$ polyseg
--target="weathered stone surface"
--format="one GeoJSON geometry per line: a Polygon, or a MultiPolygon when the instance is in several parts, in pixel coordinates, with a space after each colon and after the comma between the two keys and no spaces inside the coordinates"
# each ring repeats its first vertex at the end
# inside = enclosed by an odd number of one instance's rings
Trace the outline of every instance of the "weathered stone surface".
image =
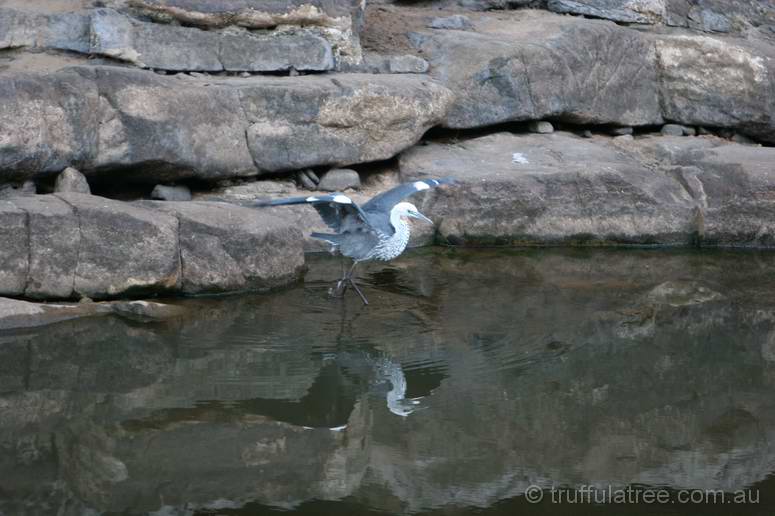
{"type": "Polygon", "coordinates": [[[33,196],[37,194],[37,186],[33,181],[29,180],[23,182],[21,185],[17,184],[8,184],[0,185],[0,199],[7,199],[16,197],[33,196]]]}
{"type": "Polygon", "coordinates": [[[752,0],[667,0],[667,25],[686,27],[707,32],[742,32],[754,27],[760,29],[761,34],[767,36],[767,32],[775,25],[775,7],[772,3],[752,0]]]}
{"type": "Polygon", "coordinates": [[[27,214],[9,201],[0,200],[0,243],[0,295],[20,295],[24,293],[28,276],[29,264],[29,248],[27,214]]]}
{"type": "Polygon", "coordinates": [[[4,7],[0,7],[0,49],[31,47],[87,53],[90,47],[89,37],[90,31],[90,21],[88,15],[78,12],[40,13],[28,12],[4,7]]]}
{"type": "Polygon", "coordinates": [[[71,167],[68,167],[58,175],[56,181],[54,190],[58,193],[73,193],[90,194],[91,192],[87,179],[77,170],[71,167]]]}
{"type": "Polygon", "coordinates": [[[130,173],[153,181],[193,177],[208,179],[243,176],[322,165],[340,165],[386,159],[416,142],[427,129],[439,122],[452,102],[451,92],[426,77],[346,74],[327,76],[220,78],[163,77],[149,72],[115,67],[74,67],[57,73],[24,76],[0,83],[0,103],[8,107],[0,111],[0,181],[10,181],[76,166],[88,175],[130,173]]]}
{"type": "Polygon", "coordinates": [[[336,191],[343,191],[348,188],[352,188],[356,189],[360,187],[360,177],[356,171],[349,169],[332,169],[324,175],[318,186],[320,190],[333,192],[336,191]]]}
{"type": "Polygon", "coordinates": [[[532,120],[550,117],[577,123],[632,125],[656,124],[662,122],[657,87],[657,71],[652,43],[644,35],[608,22],[567,17],[531,11],[518,11],[507,15],[480,19],[477,23],[478,33],[436,30],[414,34],[413,41],[431,63],[431,75],[456,92],[456,101],[443,123],[452,128],[472,128],[510,121],[532,120]]]}
{"type": "Polygon", "coordinates": [[[80,245],[79,219],[71,206],[66,202],[53,195],[41,195],[33,197],[21,197],[10,200],[15,206],[27,214],[27,240],[29,248],[29,264],[24,295],[31,298],[70,298],[74,293],[75,275],[80,245]]]}
{"type": "Polygon", "coordinates": [[[514,244],[593,244],[597,243],[622,244],[687,244],[692,240],[694,203],[690,195],[668,174],[651,170],[636,163],[611,147],[561,133],[519,136],[507,132],[469,140],[463,145],[432,144],[413,148],[399,158],[403,180],[448,176],[455,177],[459,183],[430,194],[418,207],[438,222],[441,236],[452,242],[480,241],[514,244]],[[514,159],[514,153],[519,153],[522,159],[514,159]]]}
{"type": "Polygon", "coordinates": [[[240,86],[242,104],[250,125],[247,130],[248,146],[260,171],[275,171],[298,169],[322,164],[338,166],[385,159],[414,144],[426,130],[440,121],[451,104],[452,96],[449,90],[422,76],[342,74],[334,77],[312,76],[299,77],[291,80],[270,78],[240,86]]]}
{"type": "Polygon", "coordinates": [[[266,289],[283,285],[297,278],[304,264],[301,234],[286,222],[265,211],[259,211],[221,203],[204,203],[144,202],[143,206],[152,208],[158,212],[171,214],[179,220],[180,226],[179,232],[181,269],[181,291],[185,293],[198,293],[266,289]]]}
{"type": "Polygon", "coordinates": [[[362,57],[358,35],[363,19],[363,3],[353,0],[293,0],[289,2],[274,0],[231,0],[227,2],[214,2],[210,0],[130,0],[128,4],[141,14],[166,23],[175,20],[184,24],[212,28],[228,27],[233,25],[253,29],[270,29],[280,26],[299,26],[328,40],[333,49],[337,61],[358,63],[362,57]]]}
{"type": "Polygon", "coordinates": [[[420,208],[440,223],[440,234],[455,244],[470,241],[527,244],[651,243],[687,245],[775,247],[775,172],[771,165],[775,156],[775,149],[728,143],[719,139],[668,137],[620,140],[574,138],[565,133],[520,136],[501,132],[454,145],[432,144],[403,153],[400,163],[404,181],[446,174],[458,178],[460,185],[429,194],[420,208]]]}
{"type": "Polygon", "coordinates": [[[110,297],[125,293],[138,293],[146,291],[174,291],[179,281],[178,221],[174,217],[149,211],[129,204],[100,197],[70,193],[55,195],[72,207],[78,218],[80,239],[77,249],[77,262],[72,289],[74,293],[94,298],[110,297]]]}
{"type": "Polygon", "coordinates": [[[530,132],[541,134],[548,134],[553,133],[554,129],[553,125],[549,122],[545,121],[534,121],[529,124],[529,128],[530,132]]]}
{"type": "Polygon", "coordinates": [[[684,136],[684,127],[678,124],[666,124],[660,130],[661,134],[668,136],[684,136]]]}
{"type": "Polygon", "coordinates": [[[4,106],[0,111],[0,182],[24,178],[43,172],[59,172],[68,166],[78,166],[91,162],[96,154],[99,131],[99,97],[95,81],[81,75],[75,70],[69,69],[50,75],[23,75],[0,79],[0,105],[4,106]]]}
{"type": "Polygon", "coordinates": [[[330,43],[321,37],[310,33],[281,33],[263,36],[255,35],[247,31],[207,31],[196,28],[166,25],[135,21],[111,9],[97,9],[92,15],[91,40],[90,53],[107,55],[143,67],[175,71],[240,71],[263,72],[288,70],[292,68],[304,71],[323,71],[333,69],[334,61],[330,43]]]}
{"type": "Polygon", "coordinates": [[[192,197],[190,189],[183,185],[174,186],[156,185],[151,193],[151,198],[153,199],[169,201],[190,201],[192,197]]]}
{"type": "Polygon", "coordinates": [[[630,0],[548,0],[547,6],[550,10],[560,13],[567,13],[608,19],[619,22],[648,24],[662,22],[666,15],[666,9],[665,0],[639,0],[634,2],[630,0]]]}
{"type": "Polygon", "coordinates": [[[660,71],[659,80],[664,118],[684,124],[734,128],[767,141],[775,141],[775,106],[772,101],[775,48],[761,41],[725,40],[704,36],[662,36],[656,39],[657,58],[660,71]]]}

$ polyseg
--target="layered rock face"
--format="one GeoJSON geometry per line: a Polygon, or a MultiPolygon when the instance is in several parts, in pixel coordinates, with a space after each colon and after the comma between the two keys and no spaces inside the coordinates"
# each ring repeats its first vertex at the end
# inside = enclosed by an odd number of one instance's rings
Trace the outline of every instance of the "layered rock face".
{"type": "MultiPolygon", "coordinates": [[[[9,2],[0,7],[0,209],[6,264],[0,273],[3,294],[41,298],[108,297],[135,292],[213,292],[276,285],[296,276],[275,261],[300,244],[266,238],[261,225],[273,215],[209,204],[185,205],[188,198],[248,205],[253,199],[346,188],[359,202],[402,181],[431,176],[456,176],[461,185],[426,196],[424,205],[441,223],[440,235],[447,243],[486,242],[538,245],[616,244],[773,246],[770,150],[755,145],[775,143],[775,8],[755,0],[529,1],[430,0],[410,5],[385,0],[372,5],[350,0],[273,1],[253,0],[53,0],[49,2],[9,2]],[[102,228],[102,209],[109,204],[115,227],[137,227],[136,235],[127,235],[127,254],[103,259],[72,241],[107,249],[112,226],[102,228]],[[75,196],[80,206],[69,205],[71,192],[94,193],[127,201],[172,198],[152,191],[156,184],[182,193],[180,204],[137,204],[75,196]],[[215,245],[204,249],[198,236],[210,222],[215,245]],[[238,234],[278,248],[251,251],[238,234]],[[130,257],[137,270],[109,271],[130,257]],[[347,180],[334,181],[338,173],[340,167],[349,167],[347,180]],[[271,192],[268,180],[291,185],[271,192]],[[217,272],[206,270],[211,259],[223,265],[217,272]],[[685,135],[677,140],[653,135],[685,135]],[[198,244],[187,248],[187,234],[198,244]]],[[[275,212],[289,223],[276,234],[299,238],[290,228],[326,230],[313,210],[295,207],[275,212]]],[[[432,228],[415,231],[415,245],[433,242],[432,228]]],[[[306,239],[307,251],[325,248],[306,239]]]]}
{"type": "Polygon", "coordinates": [[[303,265],[300,236],[292,226],[266,213],[259,215],[252,210],[234,206],[203,203],[186,203],[178,208],[177,203],[137,205],[84,194],[57,194],[13,199],[0,203],[0,217],[3,221],[0,239],[0,259],[4,265],[0,277],[0,295],[36,298],[69,298],[76,297],[105,298],[152,293],[197,293],[249,289],[269,289],[297,279],[303,265]]]}

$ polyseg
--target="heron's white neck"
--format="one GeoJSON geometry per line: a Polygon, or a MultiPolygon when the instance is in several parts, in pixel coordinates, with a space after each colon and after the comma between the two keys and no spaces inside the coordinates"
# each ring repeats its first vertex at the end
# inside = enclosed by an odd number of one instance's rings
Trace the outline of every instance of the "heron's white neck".
{"type": "Polygon", "coordinates": [[[390,221],[392,225],[395,229],[397,233],[406,231],[408,234],[409,230],[409,225],[407,221],[402,217],[400,208],[398,206],[394,206],[391,210],[390,215],[390,221]]]}

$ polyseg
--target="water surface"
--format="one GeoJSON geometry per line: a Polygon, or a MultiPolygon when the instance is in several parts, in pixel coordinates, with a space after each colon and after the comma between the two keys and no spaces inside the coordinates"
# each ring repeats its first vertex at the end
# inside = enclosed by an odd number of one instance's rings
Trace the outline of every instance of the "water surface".
{"type": "Polygon", "coordinates": [[[561,250],[489,251],[421,250],[388,265],[374,263],[359,274],[371,305],[365,308],[354,294],[342,301],[327,298],[327,290],[341,269],[337,259],[312,256],[304,283],[276,293],[174,301],[187,307],[188,316],[164,323],[143,324],[110,317],[76,320],[28,332],[0,334],[0,515],[152,514],[157,515],[348,514],[775,514],[775,254],[748,252],[561,250]],[[583,498],[555,500],[558,488],[575,492],[592,486],[601,490],[665,491],[672,501],[658,504],[587,503],[583,498]],[[682,489],[747,494],[746,503],[677,503],[682,489]],[[538,489],[544,500],[533,504],[527,495],[538,489]]]}

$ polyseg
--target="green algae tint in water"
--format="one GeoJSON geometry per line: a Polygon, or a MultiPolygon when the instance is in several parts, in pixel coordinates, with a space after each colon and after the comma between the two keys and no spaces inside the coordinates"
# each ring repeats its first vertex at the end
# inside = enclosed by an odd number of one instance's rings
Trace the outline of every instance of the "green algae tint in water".
{"type": "Polygon", "coordinates": [[[183,300],[188,316],[162,324],[137,324],[114,318],[83,319],[0,338],[0,514],[9,515],[152,514],[156,515],[267,514],[671,514],[775,514],[775,323],[775,254],[730,252],[606,251],[541,251],[509,252],[421,251],[388,265],[372,264],[359,275],[371,305],[365,308],[355,294],[336,301],[326,296],[341,267],[337,259],[311,256],[305,284],[274,294],[183,300]],[[592,498],[588,489],[664,493],[662,503],[592,498]],[[706,493],[747,494],[744,503],[706,493]]]}

